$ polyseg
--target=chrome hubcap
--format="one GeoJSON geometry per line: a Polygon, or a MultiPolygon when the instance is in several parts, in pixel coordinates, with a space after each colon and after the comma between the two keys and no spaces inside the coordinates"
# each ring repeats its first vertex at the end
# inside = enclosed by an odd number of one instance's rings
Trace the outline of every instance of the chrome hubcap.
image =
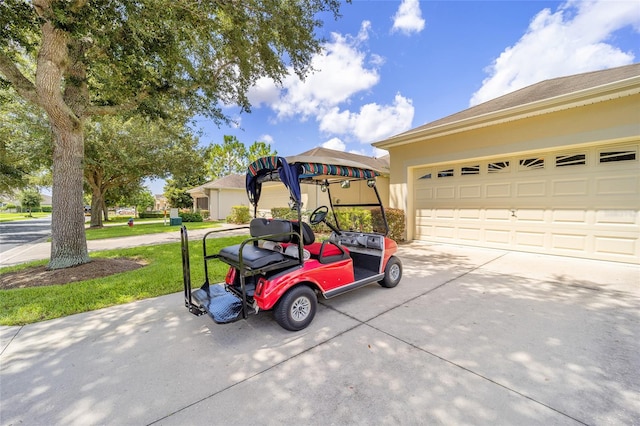
{"type": "Polygon", "coordinates": [[[309,315],[311,308],[311,304],[309,299],[305,297],[300,297],[294,301],[291,307],[291,317],[296,321],[301,321],[305,319],[309,315]]]}
{"type": "Polygon", "coordinates": [[[396,264],[392,265],[389,271],[389,277],[392,279],[390,280],[396,281],[400,276],[400,266],[396,264]]]}

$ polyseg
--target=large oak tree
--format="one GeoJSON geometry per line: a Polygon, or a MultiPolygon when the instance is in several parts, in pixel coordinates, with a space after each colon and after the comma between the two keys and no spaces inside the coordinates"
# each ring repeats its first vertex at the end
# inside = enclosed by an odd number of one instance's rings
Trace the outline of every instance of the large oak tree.
{"type": "Polygon", "coordinates": [[[248,112],[250,107],[246,92],[258,77],[268,76],[279,82],[286,74],[288,65],[302,77],[307,72],[312,56],[321,46],[314,32],[321,24],[316,14],[325,11],[337,16],[340,0],[91,0],[3,0],[0,5],[0,84],[8,84],[25,100],[42,108],[47,114],[53,135],[53,207],[51,256],[48,268],[64,268],[89,261],[85,236],[82,195],[85,121],[90,116],[120,114],[127,111],[161,116],[178,104],[186,107],[195,114],[204,114],[219,124],[228,120],[222,109],[223,105],[236,104],[248,112]],[[21,60],[25,55],[33,57],[36,64],[35,72],[23,66],[21,60]]]}

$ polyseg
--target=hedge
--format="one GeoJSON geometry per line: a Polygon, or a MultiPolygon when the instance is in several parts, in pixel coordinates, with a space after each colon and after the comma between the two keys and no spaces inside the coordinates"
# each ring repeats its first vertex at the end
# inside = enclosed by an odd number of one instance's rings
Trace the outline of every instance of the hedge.
{"type": "Polygon", "coordinates": [[[142,219],[145,218],[161,218],[165,217],[165,216],[163,212],[139,212],[138,215],[138,217],[142,219]]]}
{"type": "Polygon", "coordinates": [[[226,218],[227,223],[240,224],[245,224],[250,222],[251,218],[250,210],[248,206],[233,206],[230,214],[226,218]]]}
{"type": "MultiPolygon", "coordinates": [[[[385,213],[389,229],[388,237],[397,242],[404,241],[405,223],[405,214],[402,209],[386,208],[385,213]]],[[[372,219],[374,232],[384,232],[384,224],[380,210],[374,210],[372,213],[372,219]]]]}
{"type": "Polygon", "coordinates": [[[182,219],[182,222],[203,222],[203,218],[201,214],[200,213],[184,212],[180,212],[179,215],[182,219]]]}

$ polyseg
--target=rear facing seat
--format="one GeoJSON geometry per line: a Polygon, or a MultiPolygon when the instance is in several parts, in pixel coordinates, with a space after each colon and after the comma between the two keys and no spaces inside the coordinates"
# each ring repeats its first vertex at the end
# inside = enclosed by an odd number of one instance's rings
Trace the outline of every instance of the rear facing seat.
{"type": "MultiPolygon", "coordinates": [[[[288,242],[292,241],[292,235],[287,233],[291,233],[293,229],[290,221],[280,220],[270,220],[262,218],[254,218],[250,224],[250,235],[255,238],[268,237],[264,240],[280,243],[288,242]],[[282,235],[270,236],[274,234],[284,234],[282,235]]],[[[274,265],[291,259],[282,253],[265,248],[249,243],[242,248],[242,259],[244,266],[253,269],[259,269],[270,265],[274,265]]],[[[219,253],[218,257],[232,264],[239,264],[240,260],[240,244],[223,248],[219,253]]]]}
{"type": "MultiPolygon", "coordinates": [[[[284,262],[298,257],[298,251],[296,246],[299,242],[299,237],[291,232],[299,232],[299,222],[276,219],[254,218],[250,223],[250,235],[255,238],[260,238],[276,244],[265,244],[265,247],[260,247],[256,244],[246,244],[242,250],[242,259],[244,266],[253,269],[258,269],[284,262]],[[273,250],[280,245],[282,250],[273,250]]],[[[302,237],[305,251],[309,253],[311,258],[317,259],[321,263],[329,263],[349,258],[349,253],[347,249],[328,241],[321,242],[315,242],[315,236],[308,223],[302,222],[302,237]]],[[[223,248],[217,256],[231,264],[240,264],[240,244],[223,248]]]]}

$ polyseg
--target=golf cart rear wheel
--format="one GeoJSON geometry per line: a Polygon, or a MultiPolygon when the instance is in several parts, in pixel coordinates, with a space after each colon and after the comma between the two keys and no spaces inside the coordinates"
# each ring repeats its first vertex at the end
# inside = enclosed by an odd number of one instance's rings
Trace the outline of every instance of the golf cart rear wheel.
{"type": "Polygon", "coordinates": [[[274,312],[275,318],[279,325],[284,328],[291,331],[297,331],[306,328],[311,322],[315,315],[317,307],[317,298],[313,289],[305,285],[299,285],[289,290],[280,300],[276,306],[274,312]]]}
{"type": "Polygon", "coordinates": [[[380,285],[387,288],[391,288],[397,286],[402,276],[402,265],[399,259],[394,256],[389,258],[386,266],[383,280],[379,282],[380,285]]]}

